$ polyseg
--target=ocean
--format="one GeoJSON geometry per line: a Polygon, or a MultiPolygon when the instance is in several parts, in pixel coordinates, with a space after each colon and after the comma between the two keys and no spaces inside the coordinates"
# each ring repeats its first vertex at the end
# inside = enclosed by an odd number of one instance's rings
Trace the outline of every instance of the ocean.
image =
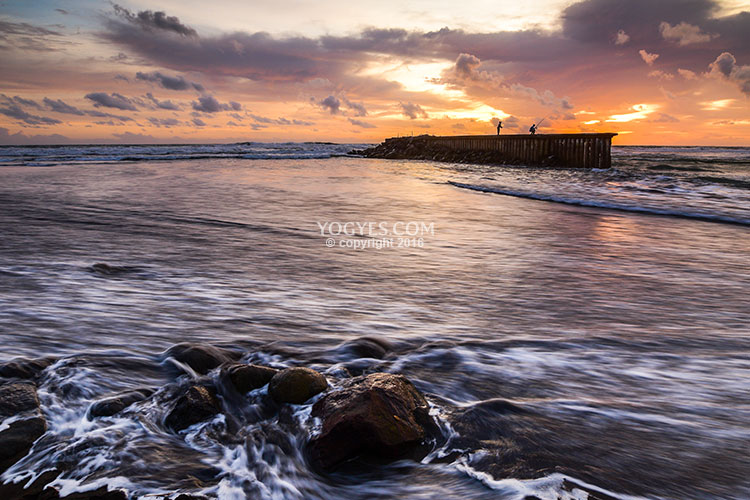
{"type": "MultiPolygon", "coordinates": [[[[367,145],[242,143],[223,145],[0,147],[0,363],[19,357],[56,359],[41,375],[38,391],[48,428],[27,456],[0,476],[1,483],[27,481],[52,468],[57,476],[53,484],[67,493],[105,486],[124,488],[132,498],[151,498],[181,492],[223,499],[486,499],[747,499],[750,492],[750,148],[680,147],[614,147],[612,168],[604,170],[530,168],[357,158],[346,153],[367,145]],[[304,445],[315,428],[308,403],[280,413],[263,411],[266,388],[224,405],[232,410],[177,434],[164,428],[170,395],[191,382],[191,375],[176,375],[162,352],[181,341],[227,347],[246,361],[275,367],[308,366],[324,373],[333,386],[351,374],[382,371],[403,374],[425,394],[444,436],[423,459],[376,464],[354,471],[319,474],[308,465],[304,445]],[[113,393],[136,388],[155,388],[156,394],[111,417],[87,419],[91,404],[113,393]],[[391,347],[384,359],[359,358],[345,343],[363,336],[379,338],[391,347]]],[[[220,385],[217,371],[207,377],[220,385]]]]}

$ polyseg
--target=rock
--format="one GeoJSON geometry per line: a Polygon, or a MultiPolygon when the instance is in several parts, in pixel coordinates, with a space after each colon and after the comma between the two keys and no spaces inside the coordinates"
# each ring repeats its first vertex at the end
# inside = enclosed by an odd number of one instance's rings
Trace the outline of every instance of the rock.
{"type": "Polygon", "coordinates": [[[136,402],[140,401],[152,395],[154,390],[145,388],[124,392],[119,394],[96,402],[92,405],[88,411],[87,418],[92,419],[98,417],[104,417],[114,415],[136,402]]]}
{"type": "Polygon", "coordinates": [[[362,337],[346,342],[341,346],[342,350],[350,352],[359,358],[368,358],[381,359],[385,357],[388,352],[392,349],[391,344],[383,339],[372,337],[362,337]]]}
{"type": "Polygon", "coordinates": [[[274,375],[269,384],[269,393],[274,400],[278,403],[302,404],[309,399],[323,391],[327,388],[328,384],[325,376],[314,370],[302,367],[295,367],[293,368],[288,368],[274,375]]]}
{"type": "Polygon", "coordinates": [[[227,373],[234,387],[239,393],[244,394],[254,389],[258,389],[268,384],[271,380],[279,371],[279,370],[268,367],[256,365],[234,365],[227,368],[227,373]]]}
{"type": "Polygon", "coordinates": [[[8,378],[31,379],[37,377],[37,375],[56,360],[53,358],[29,359],[25,358],[17,358],[0,365],[0,377],[8,378]]]}
{"type": "Polygon", "coordinates": [[[165,419],[166,426],[177,432],[187,428],[195,424],[205,420],[219,413],[221,408],[220,404],[213,389],[203,386],[194,385],[190,387],[177,401],[175,406],[165,419]]]}
{"type": "Polygon", "coordinates": [[[27,383],[15,383],[0,386],[0,420],[4,420],[15,416],[17,419],[9,423],[6,428],[0,431],[0,474],[29,452],[34,442],[46,431],[46,422],[41,412],[35,386],[27,383]]]}
{"type": "Polygon", "coordinates": [[[310,457],[313,465],[324,470],[330,470],[345,461],[364,455],[386,458],[398,458],[416,449],[435,427],[429,412],[428,403],[419,391],[403,376],[384,373],[377,373],[345,380],[340,388],[324,396],[313,406],[312,415],[322,419],[321,434],[309,442],[310,457]]]}
{"type": "Polygon", "coordinates": [[[165,352],[163,356],[164,359],[171,357],[180,362],[187,365],[199,374],[205,374],[222,364],[229,361],[235,357],[234,353],[209,345],[204,346],[187,343],[181,343],[172,347],[165,352]]]}
{"type": "Polygon", "coordinates": [[[23,412],[38,410],[40,405],[35,386],[29,383],[13,383],[0,386],[0,418],[5,418],[16,415],[23,412]]]}

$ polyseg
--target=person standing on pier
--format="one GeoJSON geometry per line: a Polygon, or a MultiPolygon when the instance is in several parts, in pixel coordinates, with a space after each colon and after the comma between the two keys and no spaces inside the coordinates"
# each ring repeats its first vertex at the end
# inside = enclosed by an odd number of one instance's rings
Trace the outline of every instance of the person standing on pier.
{"type": "Polygon", "coordinates": [[[497,133],[498,137],[500,135],[500,131],[503,127],[502,126],[502,121],[500,120],[497,125],[497,133]]]}
{"type": "Polygon", "coordinates": [[[529,130],[529,132],[532,134],[530,135],[535,135],[537,127],[536,124],[532,124],[532,125],[529,130]]]}

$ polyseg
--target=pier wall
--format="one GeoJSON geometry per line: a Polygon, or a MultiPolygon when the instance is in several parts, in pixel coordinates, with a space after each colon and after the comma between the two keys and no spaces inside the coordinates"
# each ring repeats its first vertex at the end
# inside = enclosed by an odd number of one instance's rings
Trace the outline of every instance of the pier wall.
{"type": "MultiPolygon", "coordinates": [[[[595,134],[564,134],[457,136],[419,136],[419,143],[427,150],[438,149],[451,151],[457,153],[465,152],[469,154],[477,152],[486,152],[501,161],[531,165],[546,165],[553,164],[567,167],[582,168],[609,168],[611,164],[611,142],[616,133],[597,133],[595,134]]],[[[383,145],[387,147],[390,142],[392,146],[409,140],[410,138],[388,138],[383,145]]]]}

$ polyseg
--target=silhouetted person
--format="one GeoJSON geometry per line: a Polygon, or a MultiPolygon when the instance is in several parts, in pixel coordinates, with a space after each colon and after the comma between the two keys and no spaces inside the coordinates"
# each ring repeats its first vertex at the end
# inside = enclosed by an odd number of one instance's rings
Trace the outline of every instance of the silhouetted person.
{"type": "Polygon", "coordinates": [[[502,126],[502,121],[499,121],[497,125],[497,135],[500,135],[500,131],[503,127],[502,126]]]}
{"type": "Polygon", "coordinates": [[[532,124],[532,125],[529,130],[529,132],[532,134],[530,135],[535,135],[537,129],[536,124],[532,124]]]}

